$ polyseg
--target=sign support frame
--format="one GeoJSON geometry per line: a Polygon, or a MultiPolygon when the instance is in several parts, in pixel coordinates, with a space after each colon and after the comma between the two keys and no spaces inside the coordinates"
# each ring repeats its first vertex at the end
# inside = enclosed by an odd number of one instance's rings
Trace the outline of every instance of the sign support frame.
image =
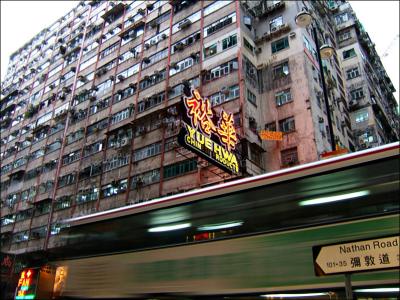
{"type": "Polygon", "coordinates": [[[345,273],[345,286],[346,300],[353,300],[353,296],[351,280],[351,273],[345,273]]]}

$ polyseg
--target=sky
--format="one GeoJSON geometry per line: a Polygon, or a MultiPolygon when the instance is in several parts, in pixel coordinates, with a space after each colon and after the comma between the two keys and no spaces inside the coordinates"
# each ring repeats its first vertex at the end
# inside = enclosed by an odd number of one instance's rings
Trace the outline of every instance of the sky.
{"type": "MultiPolygon", "coordinates": [[[[10,55],[21,47],[43,29],[48,27],[78,4],[78,1],[9,1],[1,0],[1,80],[5,75],[10,55]]],[[[376,49],[381,58],[383,64],[396,89],[395,97],[399,103],[399,55],[399,38],[395,39],[399,34],[399,21],[400,1],[349,1],[361,22],[373,41],[376,45],[376,49]],[[383,57],[384,53],[388,53],[383,57]]]]}

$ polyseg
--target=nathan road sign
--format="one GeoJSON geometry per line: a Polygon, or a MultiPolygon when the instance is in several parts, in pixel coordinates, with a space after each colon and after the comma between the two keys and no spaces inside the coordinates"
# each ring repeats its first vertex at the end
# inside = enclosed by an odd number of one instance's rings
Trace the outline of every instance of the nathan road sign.
{"type": "Polygon", "coordinates": [[[317,276],[368,271],[399,268],[400,264],[399,259],[399,236],[390,236],[386,237],[382,237],[366,240],[350,241],[345,243],[325,245],[313,246],[314,265],[315,273],[317,276]]]}

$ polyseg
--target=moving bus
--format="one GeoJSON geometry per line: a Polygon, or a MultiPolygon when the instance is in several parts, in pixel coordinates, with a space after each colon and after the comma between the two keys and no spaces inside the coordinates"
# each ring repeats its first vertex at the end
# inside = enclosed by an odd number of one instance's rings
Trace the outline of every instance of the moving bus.
{"type": "MultiPolygon", "coordinates": [[[[81,298],[161,298],[175,299],[181,296],[187,299],[199,298],[208,299],[257,299],[261,296],[268,299],[300,298],[300,294],[309,299],[344,299],[344,274],[318,276],[313,258],[313,246],[377,239],[389,236],[399,241],[399,143],[380,147],[201,189],[90,215],[67,220],[68,227],[61,233],[65,243],[63,247],[50,249],[49,256],[53,265],[58,266],[57,271],[63,274],[56,295],[66,299],[81,298]]],[[[397,251],[395,268],[350,273],[353,291],[359,299],[372,299],[377,296],[367,295],[363,292],[386,288],[385,298],[399,297],[399,256],[397,251]]],[[[375,257],[375,265],[380,262],[375,257]]]]}

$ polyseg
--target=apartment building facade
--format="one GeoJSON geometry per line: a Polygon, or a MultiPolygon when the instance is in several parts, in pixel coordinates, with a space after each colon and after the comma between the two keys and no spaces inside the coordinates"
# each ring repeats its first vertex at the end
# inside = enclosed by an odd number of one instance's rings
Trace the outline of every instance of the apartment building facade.
{"type": "Polygon", "coordinates": [[[338,41],[338,55],[342,62],[346,83],[346,89],[348,96],[348,106],[350,113],[354,138],[355,146],[357,150],[368,148],[400,140],[399,139],[398,105],[393,95],[395,89],[381,62],[374,45],[361,23],[357,18],[349,3],[338,3],[334,4],[333,15],[336,26],[337,37],[338,41]]]}
{"type": "MultiPolygon", "coordinates": [[[[12,56],[7,75],[2,84],[1,117],[1,197],[2,201],[1,214],[2,252],[18,254],[40,252],[63,244],[58,236],[61,220],[142,202],[152,199],[237,178],[255,175],[289,166],[315,161],[330,148],[327,119],[315,46],[310,29],[299,28],[295,22],[295,15],[305,8],[314,13],[319,27],[321,43],[331,43],[338,49],[333,58],[323,63],[332,115],[335,143],[352,151],[358,149],[358,112],[350,109],[350,81],[344,76],[350,66],[342,57],[348,46],[338,42],[337,35],[342,33],[335,23],[336,10],[327,2],[271,1],[187,1],[83,1],[73,10],[37,35],[12,56]],[[232,114],[239,142],[236,148],[240,162],[240,174],[233,175],[182,147],[176,138],[180,128],[180,103],[186,87],[195,88],[209,100],[216,115],[223,110],[232,114]],[[259,133],[262,129],[284,132],[282,141],[261,140],[259,133]]],[[[390,127],[395,106],[389,97],[386,103],[377,98],[368,109],[371,114],[381,110],[374,128],[381,130],[379,144],[397,138],[384,130],[390,127]]],[[[382,84],[389,88],[382,95],[388,96],[392,90],[386,78],[382,84]]]]}

